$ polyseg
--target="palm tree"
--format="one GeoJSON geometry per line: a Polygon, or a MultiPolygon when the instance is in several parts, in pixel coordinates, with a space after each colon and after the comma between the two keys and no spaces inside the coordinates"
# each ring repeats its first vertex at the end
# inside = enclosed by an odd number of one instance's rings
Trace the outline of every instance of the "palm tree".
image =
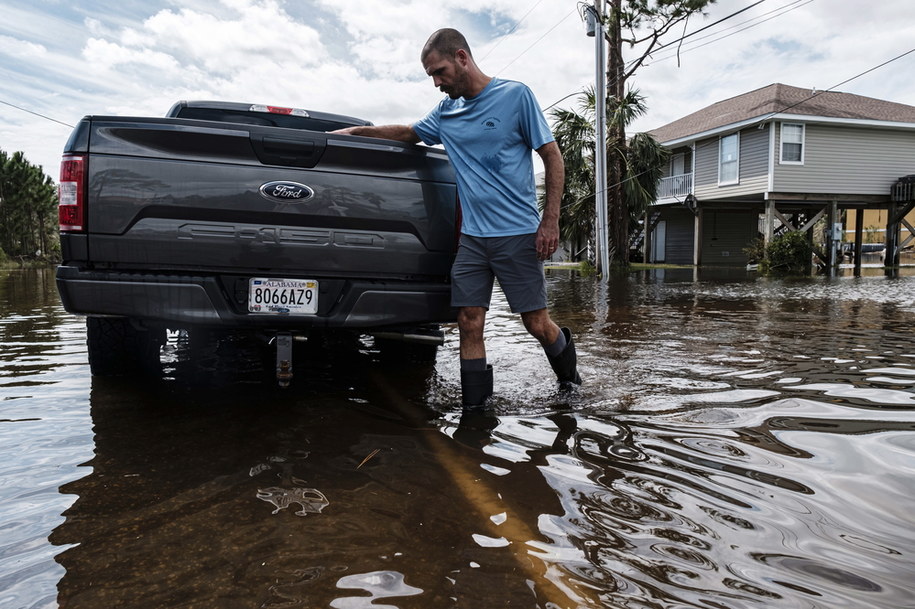
{"type": "MultiPolygon", "coordinates": [[[[566,176],[565,188],[561,202],[560,235],[576,260],[593,240],[595,208],[594,150],[595,146],[595,94],[592,87],[579,95],[579,112],[557,108],[549,114],[554,121],[553,133],[563,157],[566,176]]],[[[607,160],[616,155],[624,159],[622,186],[629,217],[630,232],[638,226],[638,221],[651,202],[656,199],[657,186],[670,153],[648,133],[638,133],[621,147],[608,142],[607,160]]],[[[624,127],[646,111],[644,99],[637,90],[630,90],[622,100],[609,99],[607,105],[607,121],[624,127]]]]}

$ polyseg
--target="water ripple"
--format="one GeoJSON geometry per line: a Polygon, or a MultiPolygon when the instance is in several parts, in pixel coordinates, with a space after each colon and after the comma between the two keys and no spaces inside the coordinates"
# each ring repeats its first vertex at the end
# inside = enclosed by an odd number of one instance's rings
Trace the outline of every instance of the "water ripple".
{"type": "Polygon", "coordinates": [[[348,575],[340,578],[337,583],[338,588],[346,590],[362,590],[368,592],[370,596],[366,597],[339,597],[331,601],[330,606],[336,609],[397,609],[395,605],[379,604],[375,603],[376,600],[392,598],[413,596],[422,594],[423,590],[406,584],[403,574],[392,571],[378,571],[368,573],[348,575]]]}
{"type": "Polygon", "coordinates": [[[165,376],[154,382],[89,380],[83,320],[65,314],[57,301],[52,273],[0,275],[0,484],[0,604],[17,607],[90,609],[146,603],[158,606],[367,607],[527,606],[815,609],[911,606],[914,538],[910,505],[915,481],[915,319],[912,315],[912,277],[785,281],[712,277],[691,271],[631,275],[605,284],[573,274],[550,274],[553,316],[574,329],[585,385],[570,394],[559,393],[543,353],[497,293],[487,323],[487,353],[496,370],[496,396],[483,413],[461,413],[456,328],[450,326],[434,367],[384,366],[364,345],[355,354],[325,347],[286,393],[265,384],[254,347],[225,343],[236,359],[213,352],[202,365],[208,383],[196,383],[177,337],[165,347],[165,376]]]}

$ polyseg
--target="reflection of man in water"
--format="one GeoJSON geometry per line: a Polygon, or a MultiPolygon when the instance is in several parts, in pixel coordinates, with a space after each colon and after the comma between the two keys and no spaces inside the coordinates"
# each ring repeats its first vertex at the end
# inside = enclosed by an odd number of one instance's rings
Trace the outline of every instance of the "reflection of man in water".
{"type": "Polygon", "coordinates": [[[557,250],[559,239],[558,218],[564,175],[561,153],[530,89],[522,83],[489,77],[475,63],[465,37],[454,29],[442,29],[432,34],[421,53],[422,65],[436,87],[448,95],[428,115],[411,125],[364,126],[345,128],[342,133],[392,139],[410,143],[443,144],[455,168],[463,218],[460,246],[452,272],[452,305],[459,309],[461,380],[464,407],[480,406],[493,393],[493,369],[487,362],[483,336],[486,314],[490,304],[494,278],[498,280],[513,312],[519,313],[527,331],[541,343],[563,389],[581,383],[571,331],[554,323],[547,310],[545,281],[542,263],[557,250]],[[543,216],[538,212],[531,151],[536,151],[544,163],[546,196],[543,216]]]}

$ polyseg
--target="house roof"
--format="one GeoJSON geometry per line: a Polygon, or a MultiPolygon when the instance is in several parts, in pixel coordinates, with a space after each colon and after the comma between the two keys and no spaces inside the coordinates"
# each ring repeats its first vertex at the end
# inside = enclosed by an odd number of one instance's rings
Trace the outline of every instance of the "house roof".
{"type": "Polygon", "coordinates": [[[787,114],[857,120],[915,123],[915,106],[886,101],[847,93],[828,91],[816,91],[775,83],[762,88],[715,103],[700,110],[649,132],[661,143],[677,140],[715,129],[777,114],[787,114]]]}

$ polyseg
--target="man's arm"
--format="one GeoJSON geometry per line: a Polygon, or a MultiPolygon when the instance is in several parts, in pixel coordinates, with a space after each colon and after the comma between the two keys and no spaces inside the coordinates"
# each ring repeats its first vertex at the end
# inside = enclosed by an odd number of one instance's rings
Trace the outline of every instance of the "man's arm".
{"type": "Polygon", "coordinates": [[[384,125],[382,126],[357,126],[331,131],[330,133],[354,135],[361,136],[392,140],[415,144],[420,142],[420,138],[410,125],[384,125]]]}
{"type": "Polygon", "coordinates": [[[564,185],[564,165],[560,149],[554,140],[542,146],[536,150],[543,162],[545,171],[545,202],[540,226],[537,232],[536,245],[539,258],[544,261],[555,252],[559,244],[559,222],[560,206],[564,185]]]}

